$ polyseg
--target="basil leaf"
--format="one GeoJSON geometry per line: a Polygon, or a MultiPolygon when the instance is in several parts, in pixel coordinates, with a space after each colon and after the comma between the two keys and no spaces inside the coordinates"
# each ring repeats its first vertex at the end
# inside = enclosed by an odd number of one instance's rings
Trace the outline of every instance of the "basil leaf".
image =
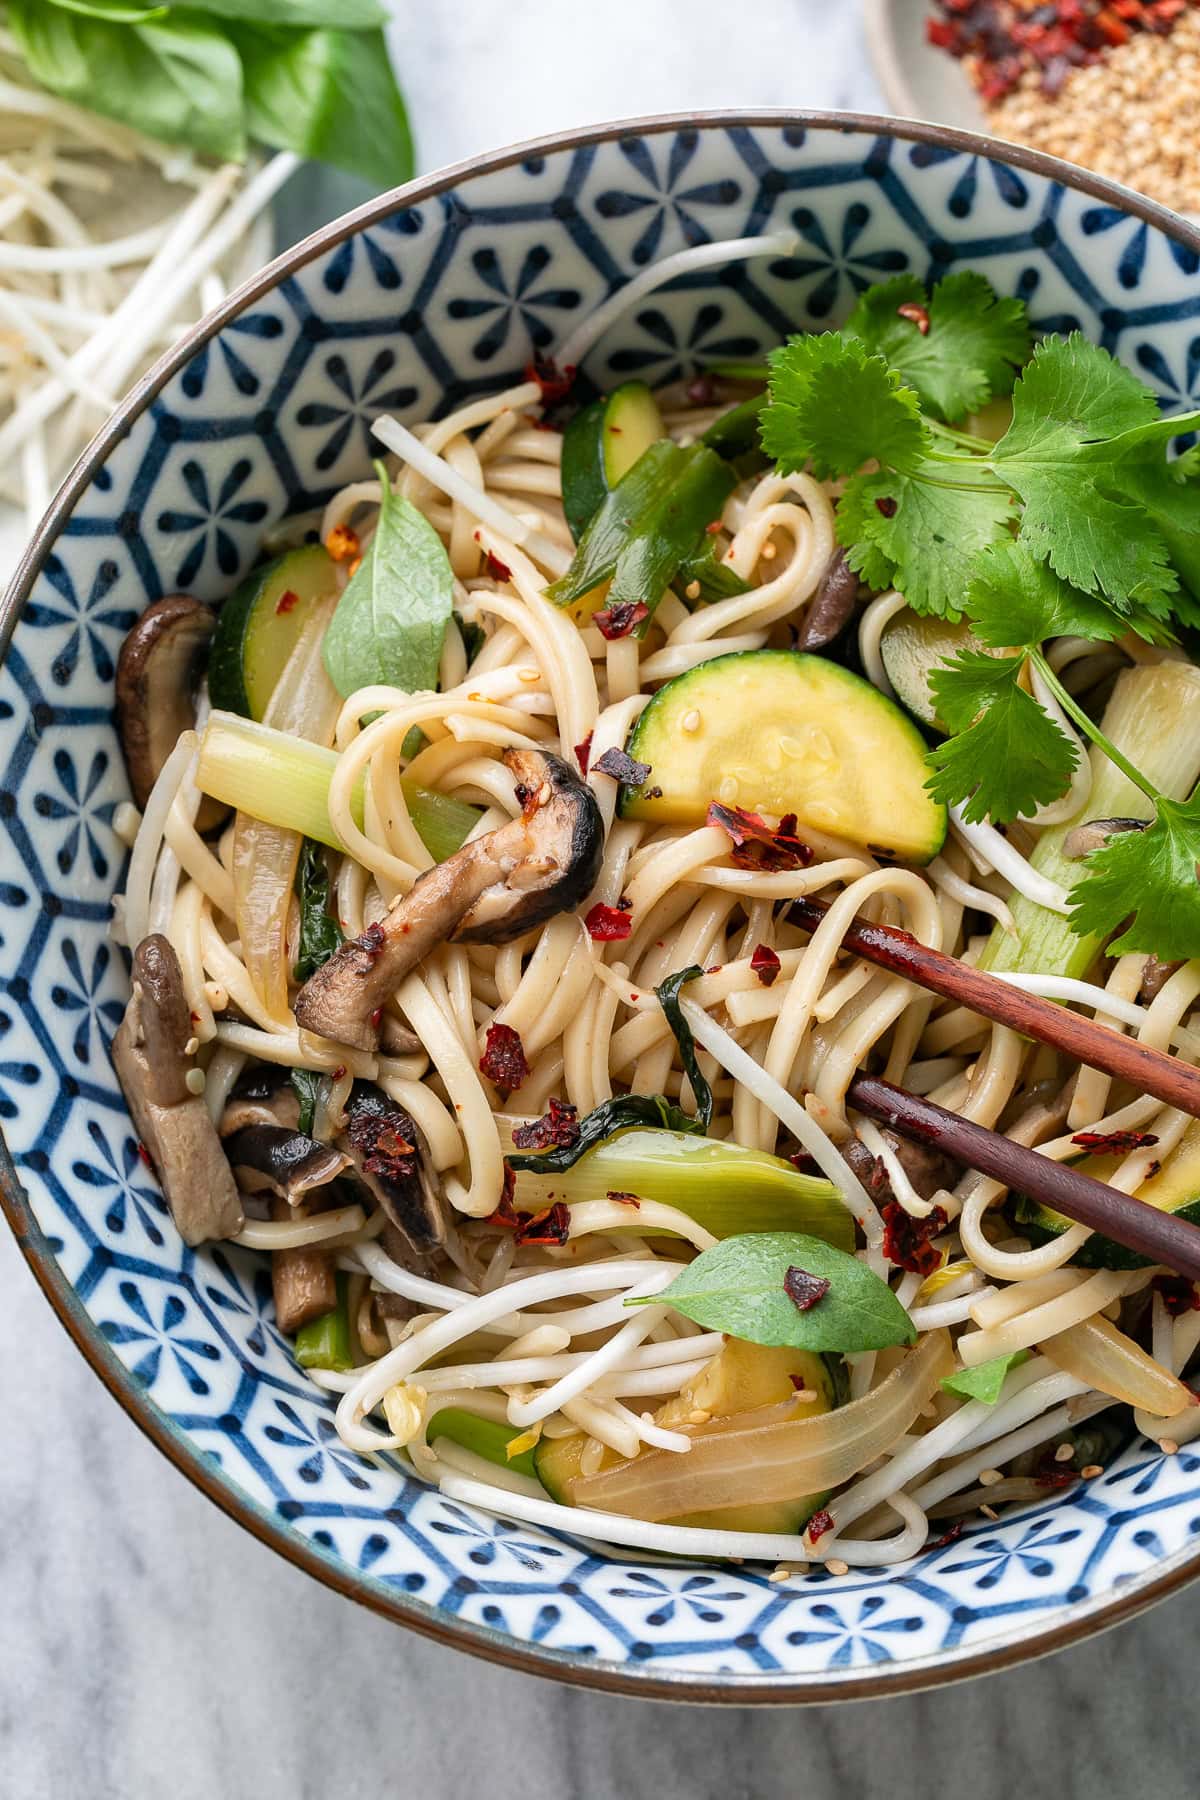
{"type": "Polygon", "coordinates": [[[340,948],[345,939],[340,926],[329,910],[329,881],[322,845],[305,838],[298,863],[295,886],[299,901],[300,921],[300,942],[292,974],[297,982],[304,982],[340,948]]]}
{"type": "Polygon", "coordinates": [[[711,1122],[714,1101],[711,1088],[699,1067],[692,1032],[683,1015],[678,996],[680,988],[687,983],[702,976],[704,972],[697,964],[671,975],[656,987],[655,991],[679,1048],[680,1057],[696,1101],[696,1117],[705,1132],[711,1122]]]}
{"type": "Polygon", "coordinates": [[[971,1400],[979,1400],[990,1405],[998,1400],[1009,1370],[1028,1360],[1029,1351],[1020,1350],[959,1371],[943,1379],[940,1384],[946,1391],[971,1400]]]}
{"type": "Polygon", "coordinates": [[[376,530],[359,567],[345,589],[324,638],[322,653],[326,671],[343,698],[374,683],[392,685],[409,692],[435,689],[446,626],[452,611],[453,577],[447,554],[434,528],[405,498],[392,492],[384,464],[375,465],[384,492],[376,530]]]}
{"type": "Polygon", "coordinates": [[[629,1300],[626,1305],[667,1303],[698,1324],[757,1344],[821,1351],[861,1352],[914,1342],[916,1334],[908,1314],[889,1287],[861,1261],[819,1239],[795,1233],[751,1233],[727,1238],[701,1253],[667,1288],[646,1300],[629,1300]],[[792,1266],[830,1282],[830,1291],[807,1311],[800,1311],[785,1290],[785,1277],[792,1266]]]}
{"type": "Polygon", "coordinates": [[[66,99],[169,143],[180,143],[222,158],[241,159],[247,150],[242,114],[242,73],[237,51],[220,29],[195,16],[175,15],[132,24],[45,5],[42,0],[9,0],[8,21],[31,73],[44,87],[66,99]]]}
{"type": "Polygon", "coordinates": [[[569,1144],[556,1147],[544,1153],[509,1155],[505,1160],[512,1170],[542,1173],[561,1172],[570,1168],[589,1150],[615,1133],[631,1126],[648,1126],[702,1135],[702,1129],[697,1119],[690,1117],[663,1096],[622,1095],[605,1102],[579,1121],[579,1136],[569,1144]]]}
{"type": "MultiPolygon", "coordinates": [[[[237,21],[279,26],[304,27],[325,27],[335,20],[340,29],[353,31],[369,29],[387,23],[387,8],[377,0],[197,0],[198,7],[206,13],[237,21]]],[[[71,0],[57,0],[61,4],[71,0]]]]}
{"type": "Polygon", "coordinates": [[[167,16],[168,7],[162,4],[150,5],[136,5],[127,0],[50,0],[51,4],[72,12],[86,16],[106,19],[118,23],[142,23],[167,16]]]}
{"type": "Polygon", "coordinates": [[[405,108],[391,66],[382,30],[282,30],[256,26],[236,26],[233,31],[244,69],[248,131],[256,140],[340,167],[383,189],[408,181],[414,170],[413,148],[405,108]]]}
{"type": "Polygon", "coordinates": [[[290,1072],[290,1082],[300,1099],[299,1132],[307,1136],[312,1135],[317,1105],[324,1076],[317,1071],[304,1068],[293,1068],[290,1072]]]}

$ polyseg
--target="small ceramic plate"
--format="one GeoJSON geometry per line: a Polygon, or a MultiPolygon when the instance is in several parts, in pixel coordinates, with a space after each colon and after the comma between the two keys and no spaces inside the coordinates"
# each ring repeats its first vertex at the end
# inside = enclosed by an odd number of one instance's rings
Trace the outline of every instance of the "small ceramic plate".
{"type": "Polygon", "coordinates": [[[920,118],[972,130],[985,130],[983,108],[960,62],[927,42],[926,22],[933,12],[931,0],[866,0],[865,13],[868,41],[876,76],[892,110],[899,116],[920,118]]]}

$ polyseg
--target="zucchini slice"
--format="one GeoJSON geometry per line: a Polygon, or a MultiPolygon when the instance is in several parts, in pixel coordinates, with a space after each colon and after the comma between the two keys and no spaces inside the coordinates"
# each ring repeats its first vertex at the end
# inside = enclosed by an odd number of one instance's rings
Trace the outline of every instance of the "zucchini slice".
{"type": "MultiPolygon", "coordinates": [[[[1160,1170],[1136,1189],[1135,1199],[1200,1225],[1200,1120],[1193,1121],[1160,1170]]],[[[1147,1266],[1149,1259],[1101,1234],[1095,1232],[1069,1260],[1084,1267],[1124,1270],[1147,1266]]],[[[1015,1220],[1036,1245],[1061,1234],[1073,1224],[1070,1219],[1024,1194],[1015,1200],[1015,1220]]],[[[1081,1158],[1082,1171],[1103,1181],[1109,1180],[1123,1159],[1115,1156],[1081,1158]]]]}
{"type": "MultiPolygon", "coordinates": [[[[848,1399],[848,1385],[843,1359],[782,1347],[765,1347],[730,1338],[699,1376],[676,1397],[657,1409],[655,1421],[668,1429],[685,1426],[697,1408],[714,1417],[725,1417],[796,1398],[796,1419],[825,1415],[848,1399]],[[813,1396],[801,1401],[797,1389],[813,1396]]],[[[714,1509],[675,1517],[668,1523],[728,1530],[797,1533],[828,1498],[828,1492],[785,1501],[714,1509]]],[[[562,1438],[541,1440],[533,1454],[536,1474],[553,1499],[570,1505],[569,1483],[580,1473],[580,1462],[587,1437],[583,1432],[562,1438]]],[[[607,1449],[600,1466],[605,1467],[621,1459],[607,1449]]]]}
{"type": "Polygon", "coordinates": [[[293,549],[250,573],[221,609],[209,659],[209,692],[213,708],[261,721],[285,663],[315,605],[326,598],[338,585],[337,565],[320,544],[293,549]]]}
{"type": "Polygon", "coordinates": [[[624,789],[620,809],[625,816],[683,825],[702,825],[712,800],[779,817],[794,813],[799,823],[830,832],[886,856],[924,864],[940,851],[946,832],[946,810],[926,792],[925,744],[911,719],[867,681],[823,657],[784,650],[757,650],[715,658],[665,684],[643,711],[628,740],[628,754],[652,768],[644,787],[624,789]]]}
{"type": "Polygon", "coordinates": [[[944,735],[946,729],[937,715],[929,683],[929,675],[942,664],[951,660],[963,649],[984,649],[966,623],[952,624],[936,617],[919,615],[906,608],[886,624],[881,635],[879,649],[884,669],[901,705],[922,724],[944,735]]]}
{"type": "Polygon", "coordinates": [[[574,540],[578,542],[586,526],[606,496],[649,446],[666,435],[655,397],[644,381],[628,381],[580,412],[565,429],[562,448],[561,479],[564,511],[574,540]]]}

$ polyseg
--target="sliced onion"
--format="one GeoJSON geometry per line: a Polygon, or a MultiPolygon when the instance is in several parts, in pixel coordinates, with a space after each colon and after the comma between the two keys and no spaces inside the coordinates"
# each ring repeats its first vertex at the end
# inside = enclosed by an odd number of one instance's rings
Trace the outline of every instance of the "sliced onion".
{"type": "MultiPolygon", "coordinates": [[[[272,1018],[284,1022],[289,1019],[287,976],[291,961],[286,940],[289,909],[301,841],[298,833],[237,813],[233,844],[235,915],[246,968],[256,992],[272,1018]]],[[[326,602],[315,608],[296,641],[266,709],[263,723],[325,746],[330,745],[341,701],[325,670],[321,656],[322,639],[339,596],[332,594],[326,602]]]]}
{"type": "Polygon", "coordinates": [[[1092,1317],[1041,1343],[1040,1347],[1045,1356],[1063,1370],[1097,1390],[1158,1418],[1172,1418],[1195,1403],[1189,1389],[1124,1333],[1102,1317],[1092,1317]]]}
{"type": "Polygon", "coordinates": [[[954,1362],[948,1334],[941,1331],[928,1335],[872,1393],[830,1413],[803,1419],[790,1418],[791,1402],[717,1420],[692,1432],[692,1448],[687,1457],[656,1449],[568,1485],[572,1503],[656,1522],[692,1512],[763,1502],[778,1502],[838,1486],[889,1450],[910,1427],[954,1362]]]}

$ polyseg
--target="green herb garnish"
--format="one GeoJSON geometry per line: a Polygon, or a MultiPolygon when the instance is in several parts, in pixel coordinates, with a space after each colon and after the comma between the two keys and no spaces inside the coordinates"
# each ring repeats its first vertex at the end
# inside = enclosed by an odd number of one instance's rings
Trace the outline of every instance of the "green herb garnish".
{"type": "Polygon", "coordinates": [[[645,1300],[629,1300],[627,1306],[666,1303],[700,1325],[754,1343],[819,1351],[859,1352],[914,1342],[916,1334],[908,1314],[887,1284],[861,1261],[819,1239],[791,1232],[753,1233],[727,1238],[705,1251],[683,1269],[669,1287],[645,1300]],[[830,1283],[828,1290],[818,1301],[801,1310],[789,1290],[788,1276],[791,1269],[830,1283]]]}
{"type": "Polygon", "coordinates": [[[330,910],[329,880],[323,847],[313,840],[305,838],[297,866],[295,888],[299,902],[300,924],[300,940],[293,971],[294,980],[302,984],[339,949],[345,940],[344,934],[330,910]]]}
{"type": "Polygon", "coordinates": [[[688,1115],[660,1094],[647,1096],[626,1094],[602,1103],[579,1122],[579,1135],[568,1144],[559,1146],[545,1152],[511,1155],[505,1159],[512,1170],[542,1173],[559,1172],[569,1169],[589,1150],[616,1132],[631,1126],[646,1126],[703,1135],[703,1128],[698,1120],[688,1115]]]}
{"type": "Polygon", "coordinates": [[[979,1400],[989,1405],[996,1403],[1000,1396],[1008,1372],[1028,1360],[1030,1352],[1025,1349],[991,1359],[972,1368],[966,1368],[942,1379],[941,1385],[944,1390],[970,1400],[979,1400]]]}
{"type": "Polygon", "coordinates": [[[706,1131],[712,1119],[714,1099],[711,1087],[699,1067],[693,1035],[680,1007],[679,992],[683,985],[702,976],[704,972],[697,964],[671,975],[656,987],[655,992],[678,1046],[682,1066],[691,1085],[696,1104],[696,1116],[702,1129],[706,1131]]]}
{"type": "Polygon", "coordinates": [[[846,476],[836,527],[851,566],[876,589],[896,585],[915,612],[969,620],[985,650],[965,650],[929,679],[938,717],[952,734],[931,753],[930,791],[974,821],[1007,822],[1033,813],[1068,790],[1079,750],[1028,690],[1033,674],[1066,715],[1148,798],[1149,828],[1093,852],[1071,893],[1073,930],[1103,939],[1131,920],[1112,950],[1151,950],[1170,960],[1200,951],[1200,798],[1172,801],[1124,759],[1058,680],[1043,651],[1047,639],[1071,634],[1106,642],[1133,632],[1149,642],[1171,642],[1175,627],[1200,621],[1200,456],[1167,461],[1171,439],[1200,425],[1200,412],[1162,417],[1154,393],[1106,352],[1075,334],[1043,340],[1014,384],[1011,377],[1029,342],[1022,303],[999,299],[981,276],[947,277],[929,297],[907,276],[864,294],[844,332],[792,339],[773,356],[762,442],[785,472],[810,466],[819,477],[846,476]],[[996,444],[947,424],[1012,386],[1013,423],[996,444]]]}
{"type": "Polygon", "coordinates": [[[453,576],[447,554],[434,528],[417,508],[391,488],[384,464],[374,465],[383,490],[376,529],[361,563],[343,593],[323,640],[322,653],[326,670],[338,691],[346,697],[363,687],[384,683],[410,692],[436,689],[444,636],[452,612],[453,576]]]}
{"type": "Polygon", "coordinates": [[[389,61],[383,29],[388,14],[378,0],[197,0],[196,5],[138,5],[129,0],[9,0],[6,19],[29,72],[40,85],[72,102],[170,144],[180,144],[222,159],[244,160],[251,140],[335,164],[381,187],[399,184],[413,173],[413,153],[405,110],[389,61]]]}
{"type": "Polygon", "coordinates": [[[297,1067],[290,1070],[290,1083],[300,1099],[300,1111],[297,1129],[306,1136],[312,1135],[322,1082],[327,1078],[317,1071],[297,1067]]]}

